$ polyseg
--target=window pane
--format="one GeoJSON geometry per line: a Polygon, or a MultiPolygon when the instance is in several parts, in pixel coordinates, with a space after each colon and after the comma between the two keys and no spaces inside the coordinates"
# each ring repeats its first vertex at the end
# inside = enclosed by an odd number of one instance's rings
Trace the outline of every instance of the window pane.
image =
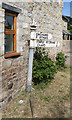
{"type": "Polygon", "coordinates": [[[5,52],[14,51],[14,35],[10,34],[5,34],[5,52]]]}
{"type": "Polygon", "coordinates": [[[12,16],[5,15],[5,29],[13,29],[14,17],[12,16]]]}

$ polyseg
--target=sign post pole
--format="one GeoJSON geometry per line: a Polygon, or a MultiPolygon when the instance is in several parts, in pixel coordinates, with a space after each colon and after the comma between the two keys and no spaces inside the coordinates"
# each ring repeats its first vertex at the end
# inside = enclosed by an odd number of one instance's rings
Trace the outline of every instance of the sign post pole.
{"type": "Polygon", "coordinates": [[[29,51],[29,63],[28,70],[27,83],[26,91],[29,92],[31,92],[32,80],[32,73],[33,61],[33,54],[34,48],[30,48],[29,51]]]}
{"type": "MultiPolygon", "coordinates": [[[[26,88],[26,92],[29,92],[27,93],[31,92],[32,84],[32,73],[33,61],[34,48],[33,46],[31,47],[30,45],[29,52],[29,63],[28,70],[27,81],[26,88]]],[[[36,23],[33,19],[33,24],[31,26],[31,30],[34,31],[35,31],[37,26],[36,27],[36,23]]],[[[35,40],[33,39],[29,40],[31,41],[35,40]]]]}

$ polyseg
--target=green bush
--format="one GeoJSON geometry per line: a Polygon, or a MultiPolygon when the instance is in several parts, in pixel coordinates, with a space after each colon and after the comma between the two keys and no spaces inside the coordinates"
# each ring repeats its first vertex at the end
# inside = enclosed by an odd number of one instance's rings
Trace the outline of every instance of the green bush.
{"type": "Polygon", "coordinates": [[[52,81],[50,80],[54,78],[56,71],[57,70],[55,64],[54,66],[54,62],[49,58],[48,57],[48,53],[46,53],[44,48],[36,48],[36,50],[34,54],[33,68],[33,80],[34,84],[39,84],[41,82],[46,82],[44,83],[48,82],[52,81]]]}
{"type": "Polygon", "coordinates": [[[63,53],[61,52],[59,52],[56,57],[56,64],[58,69],[64,67],[65,67],[65,62],[66,60],[63,53]]]}

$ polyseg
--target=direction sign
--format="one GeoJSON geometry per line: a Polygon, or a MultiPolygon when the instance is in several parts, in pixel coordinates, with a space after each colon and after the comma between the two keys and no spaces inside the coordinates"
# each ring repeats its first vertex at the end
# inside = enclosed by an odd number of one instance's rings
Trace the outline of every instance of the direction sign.
{"type": "Polygon", "coordinates": [[[36,40],[30,40],[30,47],[56,47],[60,45],[59,42],[52,41],[48,41],[36,40]]]}
{"type": "Polygon", "coordinates": [[[43,33],[31,32],[31,39],[38,39],[36,40],[40,39],[44,39],[47,40],[52,39],[52,35],[49,33],[43,33]]]}

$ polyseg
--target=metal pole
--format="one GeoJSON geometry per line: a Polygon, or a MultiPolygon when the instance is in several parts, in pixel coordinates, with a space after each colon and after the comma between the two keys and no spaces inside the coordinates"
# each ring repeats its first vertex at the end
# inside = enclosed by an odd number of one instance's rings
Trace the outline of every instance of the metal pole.
{"type": "Polygon", "coordinates": [[[33,54],[34,48],[30,48],[29,51],[29,61],[28,72],[27,79],[26,92],[31,92],[32,82],[32,73],[33,61],[33,54]]]}

